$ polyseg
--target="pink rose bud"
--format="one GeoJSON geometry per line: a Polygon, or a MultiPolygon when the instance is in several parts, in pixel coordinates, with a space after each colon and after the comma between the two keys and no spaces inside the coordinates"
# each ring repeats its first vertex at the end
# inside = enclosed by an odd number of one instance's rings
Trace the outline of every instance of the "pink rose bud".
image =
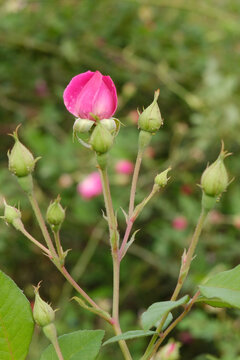
{"type": "Polygon", "coordinates": [[[172,227],[177,230],[182,230],[186,229],[186,228],[188,224],[187,219],[183,216],[177,216],[177,217],[173,219],[172,223],[172,227]]]}
{"type": "Polygon", "coordinates": [[[81,182],[78,184],[77,189],[79,194],[85,199],[90,199],[99,195],[102,193],[102,185],[100,176],[98,172],[94,172],[89,175],[81,182]]]}
{"type": "Polygon", "coordinates": [[[134,168],[134,167],[133,163],[127,160],[120,160],[116,163],[115,168],[116,172],[120,174],[125,174],[129,175],[133,172],[134,168]]]}
{"type": "Polygon", "coordinates": [[[72,78],[72,79],[66,88],[63,95],[64,103],[68,111],[77,117],[84,119],[97,120],[93,117],[100,119],[108,119],[112,117],[116,110],[117,106],[117,95],[115,86],[110,76],[104,76],[98,71],[94,72],[88,71],[72,78]]]}

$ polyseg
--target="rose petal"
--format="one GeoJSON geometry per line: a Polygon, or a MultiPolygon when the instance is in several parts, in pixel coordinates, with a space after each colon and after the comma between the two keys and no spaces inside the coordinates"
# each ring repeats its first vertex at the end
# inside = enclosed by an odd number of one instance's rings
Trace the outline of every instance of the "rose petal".
{"type": "Polygon", "coordinates": [[[90,80],[94,73],[90,71],[89,71],[82,73],[72,78],[72,79],[66,88],[63,94],[64,103],[68,111],[77,117],[79,116],[77,112],[76,105],[77,100],[81,91],[88,81],[90,80]]]}
{"type": "Polygon", "coordinates": [[[81,118],[85,118],[92,119],[90,113],[94,113],[93,108],[102,84],[102,74],[98,71],[96,71],[91,78],[85,85],[79,94],[79,95],[76,102],[76,113],[77,111],[79,117],[81,118]]]}

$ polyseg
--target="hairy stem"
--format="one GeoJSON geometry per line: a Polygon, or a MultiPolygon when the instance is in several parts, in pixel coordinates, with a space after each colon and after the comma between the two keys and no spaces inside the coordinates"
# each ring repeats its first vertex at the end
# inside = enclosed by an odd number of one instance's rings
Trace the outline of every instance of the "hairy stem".
{"type": "Polygon", "coordinates": [[[28,232],[24,227],[23,227],[18,230],[32,242],[42,250],[43,250],[45,254],[46,254],[50,257],[51,255],[49,250],[37,240],[29,233],[28,232]]]}
{"type": "Polygon", "coordinates": [[[54,233],[54,238],[57,250],[58,255],[60,259],[64,260],[64,256],[62,247],[61,246],[60,238],[59,229],[58,231],[54,232],[56,231],[52,232],[54,233]]]}
{"type": "Polygon", "coordinates": [[[48,247],[53,258],[57,258],[57,254],[54,247],[50,236],[46,226],[37,201],[35,196],[33,192],[32,194],[29,194],[28,197],[34,212],[41,230],[44,238],[48,247]]]}
{"type": "MultiPolygon", "coordinates": [[[[186,255],[184,252],[182,259],[182,263],[179,274],[178,281],[172,296],[170,300],[174,302],[177,298],[186,278],[188,274],[195,250],[201,233],[203,228],[204,223],[208,213],[208,211],[202,209],[193,235],[186,255]]],[[[160,333],[169,313],[168,311],[163,317],[156,331],[158,334],[154,335],[151,340],[143,356],[142,360],[148,359],[147,355],[152,353],[155,343],[160,333]]]]}
{"type": "Polygon", "coordinates": [[[156,185],[154,185],[152,190],[150,194],[138,205],[136,207],[133,212],[132,216],[128,219],[126,230],[124,236],[119,252],[119,257],[120,261],[121,261],[125,254],[125,248],[130,235],[130,234],[133,224],[143,209],[146,205],[151,199],[159,189],[160,188],[156,185]]]}
{"type": "Polygon", "coordinates": [[[129,217],[131,217],[133,212],[134,208],[135,197],[137,184],[139,173],[143,155],[143,150],[140,150],[139,148],[138,152],[135,165],[132,181],[131,189],[130,193],[129,212],[129,217]]]}
{"type": "MultiPolygon", "coordinates": [[[[104,198],[106,210],[109,229],[110,241],[112,253],[113,265],[113,300],[112,315],[113,327],[116,335],[120,335],[122,333],[119,321],[119,294],[120,272],[119,249],[118,236],[117,221],[114,213],[111,194],[106,166],[102,167],[99,164],[99,171],[101,176],[103,191],[104,198]]],[[[131,360],[132,358],[126,343],[124,340],[118,342],[125,360],[131,360]]]]}
{"type": "MultiPolygon", "coordinates": [[[[58,269],[66,279],[85,300],[96,309],[98,310],[102,310],[89,296],[76,282],[71,276],[68,272],[65,267],[60,265],[59,259],[51,240],[50,236],[47,229],[37,201],[33,193],[32,195],[29,195],[29,199],[33,208],[35,214],[43,235],[54,261],[53,262],[58,269]]],[[[106,319],[109,323],[109,319],[105,318],[104,315],[99,315],[106,319]]]]}

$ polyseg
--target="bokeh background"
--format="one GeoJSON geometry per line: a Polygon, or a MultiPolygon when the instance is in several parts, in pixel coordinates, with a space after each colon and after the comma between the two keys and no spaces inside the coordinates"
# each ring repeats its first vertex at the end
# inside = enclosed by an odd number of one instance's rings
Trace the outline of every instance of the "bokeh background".
{"type": "MultiPolygon", "coordinates": [[[[86,201],[76,191],[77,184],[95,169],[95,161],[91,153],[72,141],[73,117],[65,109],[62,99],[63,90],[74,75],[89,70],[98,70],[111,76],[118,88],[119,106],[116,115],[124,125],[111,152],[110,172],[114,205],[118,210],[120,231],[124,232],[124,220],[119,207],[127,208],[130,178],[115,173],[115,163],[121,159],[135,160],[138,134],[136,109],[147,105],[152,101],[154,90],[160,88],[159,104],[165,124],[154,138],[144,157],[137,195],[138,202],[150,191],[154,176],[169,165],[173,167],[170,183],[164,191],[150,203],[136,223],[135,228],[141,228],[134,246],[124,260],[122,268],[120,302],[122,327],[125,331],[139,328],[138,315],[153,302],[169,299],[176,282],[181,255],[193,231],[200,208],[201,191],[197,185],[207,163],[215,159],[220,149],[220,140],[224,140],[226,148],[235,154],[226,161],[231,175],[235,180],[210,216],[201,239],[189,278],[184,287],[184,292],[192,294],[198,285],[209,273],[231,268],[240,263],[240,135],[239,81],[240,75],[240,3],[234,0],[120,0],[44,0],[40,1],[16,0],[1,0],[0,5],[0,144],[1,150],[0,193],[11,205],[20,202],[26,228],[36,237],[42,239],[29,205],[7,168],[7,151],[14,141],[7,135],[21,122],[20,137],[36,156],[42,156],[35,170],[36,190],[41,207],[45,211],[50,200],[61,194],[63,204],[67,209],[67,218],[62,228],[63,247],[72,249],[67,258],[67,265],[81,284],[103,306],[109,309],[112,287],[110,250],[107,241],[107,227],[100,213],[104,206],[102,196],[86,201]]],[[[17,232],[1,223],[0,230],[0,267],[23,289],[29,300],[33,301],[32,285],[42,280],[42,296],[60,309],[56,315],[59,334],[81,329],[104,328],[111,337],[111,329],[98,319],[68,300],[74,294],[57,271],[44,256],[17,232]]],[[[172,335],[181,343],[181,359],[190,360],[218,359],[225,360],[240,359],[240,311],[197,306],[172,335]]],[[[48,343],[36,329],[28,360],[36,360],[48,343]]],[[[116,345],[104,347],[98,359],[122,359],[116,345]]],[[[139,359],[146,345],[145,339],[129,342],[135,360],[139,359]]]]}

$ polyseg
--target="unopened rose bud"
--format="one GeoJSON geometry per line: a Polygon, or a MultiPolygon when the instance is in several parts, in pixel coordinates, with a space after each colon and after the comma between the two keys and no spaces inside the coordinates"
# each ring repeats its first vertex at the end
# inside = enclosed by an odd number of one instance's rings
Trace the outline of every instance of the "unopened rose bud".
{"type": "Polygon", "coordinates": [[[99,120],[111,118],[115,112],[117,107],[117,95],[115,86],[110,76],[104,76],[98,71],[93,72],[87,71],[72,78],[72,79],[66,88],[63,95],[65,105],[68,111],[73,114],[73,115],[82,119],[99,120]]]}
{"type": "Polygon", "coordinates": [[[98,123],[93,131],[89,141],[92,146],[93,150],[94,150],[99,154],[103,154],[109,151],[113,144],[113,137],[110,132],[105,126],[100,123],[98,123]]]}
{"type": "Polygon", "coordinates": [[[158,89],[155,93],[153,102],[141,113],[139,117],[138,124],[139,128],[147,132],[154,133],[160,128],[163,122],[160,111],[157,101],[159,96],[159,91],[158,89]]]}
{"type": "Polygon", "coordinates": [[[162,172],[156,176],[154,181],[156,182],[154,183],[160,187],[164,187],[166,186],[168,181],[170,178],[171,177],[167,177],[168,173],[171,169],[170,166],[169,168],[162,172]]]}
{"type": "Polygon", "coordinates": [[[33,317],[38,326],[44,327],[50,324],[54,321],[55,317],[55,313],[51,306],[43,300],[41,298],[39,294],[39,286],[35,288],[35,301],[33,311],[33,317]]]}
{"type": "Polygon", "coordinates": [[[19,140],[17,131],[18,129],[12,134],[14,135],[12,135],[15,141],[15,143],[12,149],[8,154],[9,162],[9,169],[12,173],[18,177],[25,177],[32,173],[34,169],[35,165],[35,164],[38,159],[34,159],[33,155],[32,154],[19,140]]]}
{"type": "Polygon", "coordinates": [[[169,343],[162,347],[162,349],[157,353],[156,360],[179,360],[180,358],[179,350],[180,346],[181,346],[179,342],[177,342],[169,341],[169,343]]]}
{"type": "Polygon", "coordinates": [[[218,197],[224,191],[225,191],[229,183],[229,180],[227,172],[224,164],[224,160],[227,156],[231,155],[224,151],[223,145],[220,153],[216,161],[206,168],[206,169],[202,175],[201,180],[201,186],[203,190],[203,191],[207,196],[214,197],[218,197]]]}
{"type": "Polygon", "coordinates": [[[23,227],[23,225],[21,219],[21,214],[20,210],[14,207],[7,204],[5,200],[4,201],[4,216],[2,217],[4,221],[8,224],[10,224],[16,228],[18,230],[23,227]]]}
{"type": "Polygon", "coordinates": [[[77,132],[81,133],[85,133],[89,132],[92,127],[93,126],[95,122],[93,120],[77,118],[74,123],[73,128],[74,135],[77,132]]]}
{"type": "Polygon", "coordinates": [[[47,210],[46,217],[47,221],[52,228],[53,231],[58,231],[61,226],[61,225],[65,218],[65,211],[62,207],[60,203],[60,201],[61,199],[59,195],[49,206],[47,210]]]}

